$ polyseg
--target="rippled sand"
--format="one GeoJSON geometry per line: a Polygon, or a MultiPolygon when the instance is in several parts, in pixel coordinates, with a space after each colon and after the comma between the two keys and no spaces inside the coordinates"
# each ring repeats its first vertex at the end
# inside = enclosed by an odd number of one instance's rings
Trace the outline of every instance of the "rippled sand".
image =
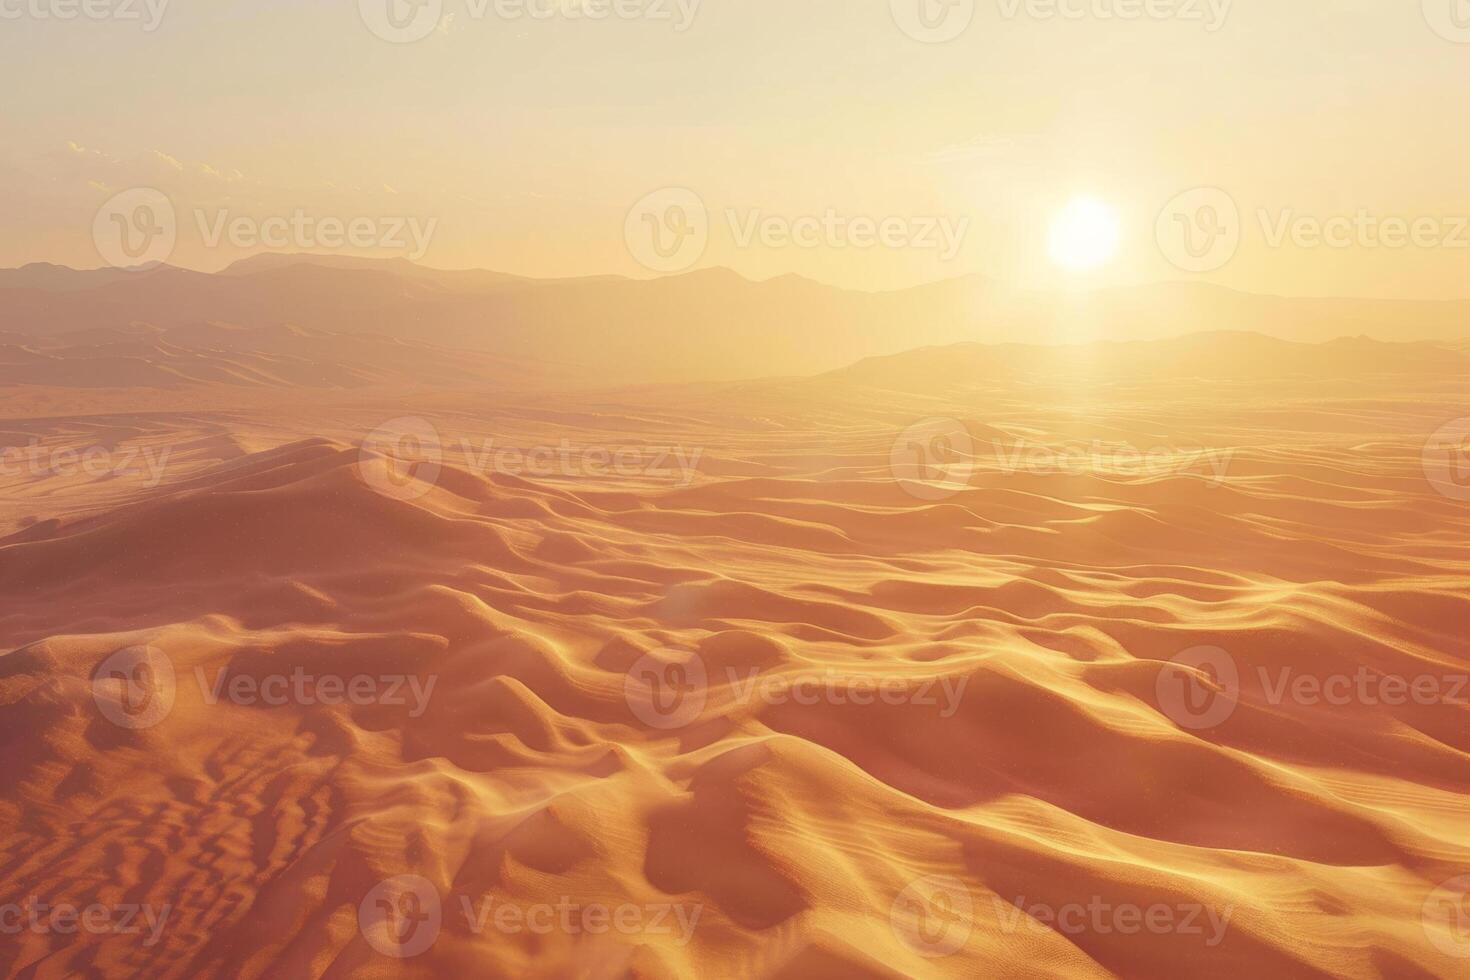
{"type": "Polygon", "coordinates": [[[1470,808],[1470,550],[1470,493],[1430,435],[1470,411],[1470,383],[1423,348],[1309,354],[1274,371],[1222,341],[1193,360],[1139,346],[1124,369],[1095,351],[1045,366],[992,349],[913,355],[814,380],[566,395],[302,396],[226,409],[215,396],[66,415],[40,395],[3,425],[7,446],[40,446],[43,470],[0,475],[0,901],[132,905],[167,913],[156,934],[23,929],[0,942],[0,969],[12,976],[961,977],[1452,977],[1469,975],[1470,808]],[[57,448],[107,450],[93,473],[58,464],[57,448]],[[358,703],[328,685],[366,677],[358,703]],[[935,373],[967,356],[969,372],[935,373]]]}

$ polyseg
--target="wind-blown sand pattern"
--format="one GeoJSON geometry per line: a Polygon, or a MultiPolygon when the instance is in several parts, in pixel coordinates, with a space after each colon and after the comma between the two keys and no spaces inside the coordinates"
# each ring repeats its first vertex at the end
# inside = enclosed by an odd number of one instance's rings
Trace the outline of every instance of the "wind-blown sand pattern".
{"type": "Polygon", "coordinates": [[[82,415],[53,389],[19,390],[4,421],[3,445],[42,447],[45,470],[0,476],[0,897],[168,911],[134,934],[24,930],[0,943],[0,970],[13,977],[733,977],[1402,978],[1470,976],[1470,823],[1470,515],[1453,467],[1434,468],[1432,433],[1470,410],[1463,351],[1354,341],[1307,348],[1244,335],[1111,347],[929,349],[800,380],[570,394],[250,392],[95,392],[82,415]],[[364,677],[374,686],[362,703],[330,704],[322,679],[364,677]],[[55,451],[101,446],[111,467],[90,476],[55,451]],[[272,677],[316,679],[278,705],[262,701],[272,677]]]}

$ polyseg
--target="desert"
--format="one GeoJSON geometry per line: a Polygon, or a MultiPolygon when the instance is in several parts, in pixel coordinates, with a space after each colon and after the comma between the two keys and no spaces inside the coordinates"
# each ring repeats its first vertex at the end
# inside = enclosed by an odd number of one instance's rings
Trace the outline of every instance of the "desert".
{"type": "Polygon", "coordinates": [[[1470,139],[1457,96],[1470,89],[1470,0],[1374,2],[899,0],[348,0],[342,3],[0,0],[0,979],[137,980],[655,980],[1462,980],[1470,977],[1470,139]]]}
{"type": "MultiPolygon", "coordinates": [[[[285,359],[303,333],[241,329],[164,387],[73,383],[91,401],[83,415],[59,415],[55,370],[10,389],[1,561],[6,771],[3,891],[44,903],[150,909],[158,931],[22,931],[2,956],[11,975],[680,976],[1453,976],[1463,934],[1434,897],[1466,864],[1465,483],[1431,479],[1429,435],[1470,404],[1462,353],[1424,342],[1293,342],[1256,334],[1209,334],[1117,345],[937,347],[871,358],[806,377],[626,386],[505,389],[473,381],[393,392],[368,372],[378,340],[346,338],[339,364],[312,363],[320,385],[228,369],[268,352],[285,359]]],[[[129,358],[150,381],[170,358],[95,337],[76,360],[129,358]]]]}

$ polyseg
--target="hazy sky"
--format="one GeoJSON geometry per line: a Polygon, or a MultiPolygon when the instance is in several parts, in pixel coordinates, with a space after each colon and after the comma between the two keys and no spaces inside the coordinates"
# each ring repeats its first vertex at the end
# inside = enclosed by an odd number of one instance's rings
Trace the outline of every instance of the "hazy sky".
{"type": "Polygon", "coordinates": [[[93,234],[99,209],[127,188],[156,188],[168,198],[178,235],[168,261],[211,271],[257,249],[248,230],[262,222],[293,251],[334,240],[322,218],[357,224],[363,254],[414,254],[435,267],[479,266],[532,275],[645,274],[686,265],[728,265],[757,278],[793,272],[860,288],[882,288],[972,272],[1037,286],[1110,284],[1199,277],[1249,290],[1299,294],[1470,296],[1470,162],[1470,2],[1463,0],[685,0],[405,0],[175,0],[15,0],[0,0],[0,266],[43,260],[90,267],[104,264],[93,234]],[[1117,215],[1117,255],[1101,246],[1093,271],[1064,270],[1048,257],[1052,218],[1080,196],[1117,215]],[[706,247],[651,255],[635,239],[656,232],[706,247]],[[1158,219],[1177,194],[1217,187],[1239,211],[1235,251],[1218,192],[1191,195],[1158,219]],[[687,191],[651,197],[648,217],[629,209],[664,187],[687,191]],[[1194,253],[1169,239],[1190,231],[1194,253]],[[1312,238],[1316,221],[1332,244],[1312,238]]]}

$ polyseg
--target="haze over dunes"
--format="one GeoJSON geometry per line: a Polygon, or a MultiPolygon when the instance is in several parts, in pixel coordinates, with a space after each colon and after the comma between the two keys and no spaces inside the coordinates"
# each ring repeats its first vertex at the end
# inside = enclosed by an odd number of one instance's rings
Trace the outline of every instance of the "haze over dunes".
{"type": "MultiPolygon", "coordinates": [[[[1133,336],[1055,345],[986,343],[984,284],[950,283],[890,296],[711,272],[666,280],[535,282],[477,273],[265,259],[217,276],[164,269],[128,278],[31,270],[2,275],[0,580],[0,895],[139,909],[140,932],[24,930],[0,945],[0,971],[15,976],[960,977],[1460,977],[1470,951],[1447,885],[1470,870],[1470,688],[1458,686],[1470,669],[1470,528],[1454,458],[1436,470],[1434,432],[1470,410],[1469,354],[1438,304],[1397,306],[1405,334],[1316,341],[1335,308],[1190,289],[1213,333],[1141,322],[1133,336]],[[692,375],[670,385],[658,357],[675,340],[692,375]]],[[[1018,301],[1060,342],[1059,298],[1018,301]]],[[[1107,293],[1084,304],[1098,317],[1143,301],[1107,293]]]]}
{"type": "MultiPolygon", "coordinates": [[[[214,275],[167,267],[129,273],[112,270],[75,271],[41,264],[0,272],[0,342],[12,347],[102,345],[111,339],[171,346],[164,349],[115,348],[114,355],[167,363],[183,347],[279,356],[279,369],[290,372],[292,357],[351,364],[354,372],[317,378],[318,384],[380,383],[384,367],[396,368],[397,380],[443,381],[479,377],[530,387],[569,382],[596,387],[638,382],[726,380],[830,371],[869,356],[900,353],[919,346],[980,341],[1056,344],[1159,339],[1197,332],[1249,330],[1292,341],[1315,342],[1360,335],[1384,341],[1453,341],[1463,337],[1470,301],[1317,300],[1244,294],[1208,285],[1171,284],[1076,293],[1029,293],[972,276],[891,292],[857,292],[790,276],[758,282],[719,268],[650,280],[611,277],[537,281],[481,270],[441,271],[403,261],[263,254],[214,275]],[[475,355],[465,364],[433,364],[436,347],[496,355],[497,364],[475,355]]],[[[242,363],[234,373],[242,379],[271,374],[269,366],[242,363]]],[[[190,377],[189,366],[170,362],[161,369],[190,377]]],[[[16,383],[35,383],[39,373],[11,375],[16,383]]]]}

